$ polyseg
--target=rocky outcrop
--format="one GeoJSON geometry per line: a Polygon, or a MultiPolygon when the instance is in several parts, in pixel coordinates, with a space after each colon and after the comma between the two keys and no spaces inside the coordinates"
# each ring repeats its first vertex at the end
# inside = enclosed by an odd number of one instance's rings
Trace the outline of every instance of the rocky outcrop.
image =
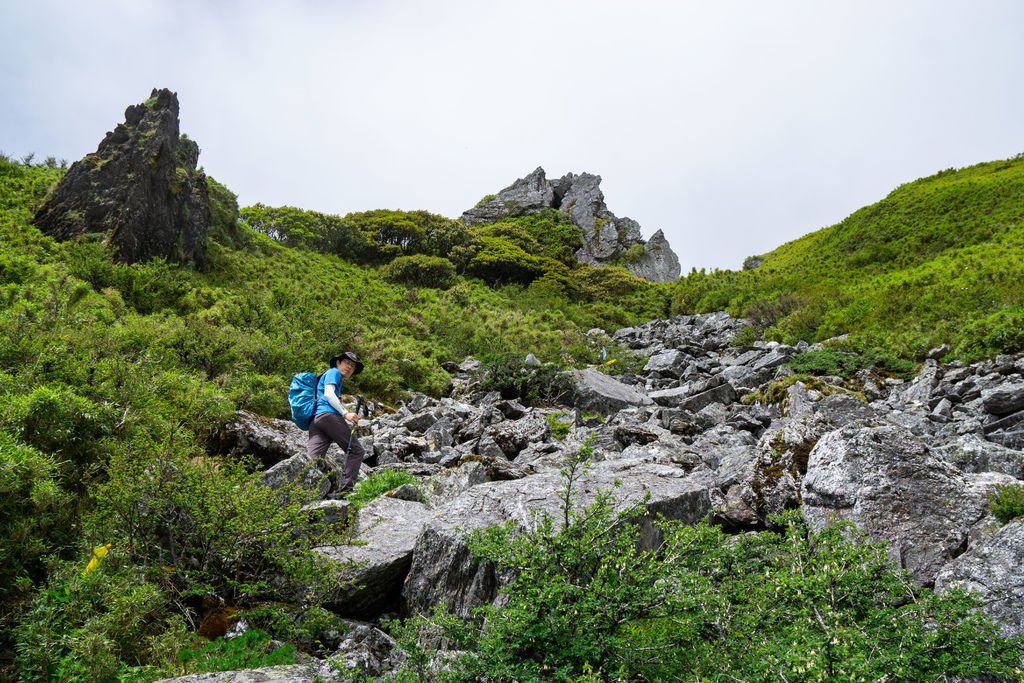
{"type": "Polygon", "coordinates": [[[608,210],[600,187],[601,177],[587,173],[567,175],[549,182],[543,168],[538,167],[533,172],[463,213],[462,221],[469,225],[489,223],[505,218],[532,214],[547,209],[555,209],[567,215],[582,231],[582,247],[575,253],[578,262],[595,265],[619,261],[633,274],[655,282],[670,282],[678,279],[680,272],[679,260],[660,229],[645,243],[641,236],[640,225],[631,218],[619,218],[608,210]],[[633,247],[644,246],[639,255],[633,247]]]}
{"type": "Polygon", "coordinates": [[[430,515],[422,503],[402,500],[389,496],[383,496],[372,501],[358,512],[358,523],[351,543],[347,545],[331,546],[320,549],[321,554],[337,562],[347,565],[342,578],[352,583],[333,599],[333,610],[346,617],[373,618],[385,610],[397,606],[402,585],[411,564],[413,548],[430,515]]]}
{"type": "Polygon", "coordinates": [[[205,261],[205,246],[211,211],[206,176],[197,167],[199,148],[195,142],[179,134],[179,104],[176,94],[166,89],[154,90],[146,102],[128,107],[125,112],[125,122],[106,135],[95,152],[74,163],[35,216],[34,223],[45,233],[59,240],[73,239],[87,233],[100,235],[111,247],[119,260],[130,264],[155,258],[202,267],[205,261]]]}
{"type": "Polygon", "coordinates": [[[891,426],[877,428],[851,426],[826,434],[812,450],[802,488],[803,516],[815,530],[837,521],[850,521],[876,539],[887,541],[890,557],[908,572],[919,584],[932,585],[941,568],[967,549],[972,532],[985,522],[988,515],[985,493],[1003,480],[997,475],[964,475],[951,465],[933,455],[925,444],[906,428],[891,426]]]}
{"type": "MultiPolygon", "coordinates": [[[[787,362],[797,354],[822,347],[761,342],[736,347],[734,339],[747,323],[720,312],[655,321],[614,332],[614,341],[645,360],[628,365],[643,370],[613,377],[593,368],[570,374],[576,392],[561,406],[532,407],[482,390],[487,367],[471,359],[451,365],[453,396],[439,399],[414,394],[394,412],[376,417],[360,434],[369,454],[363,475],[388,466],[413,474],[418,483],[354,512],[345,502],[329,500],[308,510],[326,523],[350,521],[356,531],[353,545],[326,550],[357,583],[334,603],[336,611],[374,621],[381,612],[427,611],[442,602],[463,614],[494,599],[506,576],[472,558],[465,539],[475,529],[508,522],[521,530],[540,513],[559,517],[563,467],[582,454],[589,456],[590,470],[577,483],[578,505],[592,501],[595,490],[613,488],[620,506],[645,499],[650,514],[691,522],[706,516],[732,533],[769,529],[773,514],[798,507],[813,528],[844,519],[887,543],[892,556],[920,584],[944,588],[961,584],[983,592],[987,610],[1011,633],[1020,633],[1019,522],[998,533],[986,497],[997,485],[1024,480],[1024,451],[1015,439],[1023,427],[1018,389],[1024,382],[1024,354],[968,365],[928,359],[910,382],[863,371],[851,379],[820,377],[811,382],[792,382],[787,362]],[[773,404],[751,400],[772,395],[773,404]]],[[[241,414],[224,433],[222,449],[256,453],[267,466],[267,483],[305,477],[330,499],[339,458],[305,462],[303,434],[288,425],[241,414]]],[[[648,525],[646,543],[657,542],[654,527],[648,525]]]]}

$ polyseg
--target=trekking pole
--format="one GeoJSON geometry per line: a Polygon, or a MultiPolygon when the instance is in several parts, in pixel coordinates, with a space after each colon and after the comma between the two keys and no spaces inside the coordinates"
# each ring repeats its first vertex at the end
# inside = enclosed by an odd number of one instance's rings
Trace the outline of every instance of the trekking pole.
{"type": "Polygon", "coordinates": [[[358,420],[361,409],[363,409],[364,400],[361,395],[357,397],[356,404],[354,412],[357,416],[357,422],[351,425],[349,442],[345,450],[346,458],[350,451],[351,444],[354,437],[355,432],[358,427],[358,420]]]}

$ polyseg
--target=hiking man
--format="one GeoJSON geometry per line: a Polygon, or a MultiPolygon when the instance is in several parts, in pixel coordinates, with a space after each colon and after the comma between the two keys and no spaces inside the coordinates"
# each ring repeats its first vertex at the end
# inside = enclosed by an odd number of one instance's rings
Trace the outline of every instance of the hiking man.
{"type": "Polygon", "coordinates": [[[352,490],[364,457],[364,448],[354,436],[353,429],[360,419],[356,413],[348,410],[341,400],[344,381],[358,375],[363,369],[363,364],[354,352],[346,351],[330,359],[329,368],[320,378],[317,388],[317,402],[314,419],[309,428],[308,453],[312,460],[323,456],[333,441],[347,454],[340,489],[342,494],[352,490]]]}

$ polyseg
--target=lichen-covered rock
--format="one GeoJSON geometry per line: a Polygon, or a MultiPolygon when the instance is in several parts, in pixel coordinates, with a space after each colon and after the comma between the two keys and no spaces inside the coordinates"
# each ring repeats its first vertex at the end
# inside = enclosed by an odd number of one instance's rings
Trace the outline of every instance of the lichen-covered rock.
{"type": "Polygon", "coordinates": [[[210,204],[205,174],[197,168],[199,148],[195,142],[179,134],[179,106],[176,93],[154,89],[148,101],[126,108],[125,121],[103,139],[95,152],[74,163],[35,216],[34,223],[45,233],[59,240],[68,240],[85,233],[100,233],[110,243],[117,258],[123,262],[136,263],[155,258],[202,267],[205,262],[205,245],[210,217],[210,204]]]}
{"type": "Polygon", "coordinates": [[[987,504],[983,492],[971,486],[971,481],[954,467],[933,454],[923,442],[906,429],[894,426],[868,427],[851,426],[825,434],[810,453],[807,473],[802,483],[803,517],[815,531],[835,521],[848,520],[875,538],[887,541],[891,558],[923,585],[931,585],[940,568],[966,550],[972,529],[987,517],[987,504]]]}
{"type": "Polygon", "coordinates": [[[584,412],[596,412],[606,416],[628,407],[652,405],[653,401],[645,394],[611,377],[591,368],[571,372],[575,387],[575,407],[584,412]]]}
{"type": "Polygon", "coordinates": [[[548,209],[555,209],[567,215],[581,231],[582,247],[576,251],[576,259],[581,263],[596,265],[622,259],[634,245],[643,245],[644,249],[641,257],[628,259],[625,266],[633,274],[655,282],[673,282],[680,276],[680,262],[660,229],[646,244],[642,239],[639,225],[634,219],[617,217],[608,210],[600,187],[601,177],[590,173],[574,174],[570,173],[554,181],[547,180],[544,169],[540,167],[495,195],[484,198],[478,205],[464,212],[461,220],[469,226],[493,222],[505,218],[533,214],[548,209]]]}
{"type": "Polygon", "coordinates": [[[224,454],[243,455],[252,455],[266,468],[297,455],[305,454],[307,448],[308,434],[289,421],[263,417],[246,411],[239,411],[224,425],[219,434],[219,452],[224,454]]]}
{"type": "Polygon", "coordinates": [[[957,586],[975,592],[981,600],[982,610],[999,624],[1004,636],[1013,637],[1024,635],[1024,520],[1015,520],[980,542],[968,551],[945,566],[937,576],[935,586],[940,592],[957,586]]]}

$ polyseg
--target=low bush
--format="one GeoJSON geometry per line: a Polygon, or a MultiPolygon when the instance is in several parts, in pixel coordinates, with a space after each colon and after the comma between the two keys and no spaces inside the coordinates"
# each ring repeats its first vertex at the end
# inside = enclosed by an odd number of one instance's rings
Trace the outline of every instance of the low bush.
{"type": "Polygon", "coordinates": [[[1006,524],[1015,519],[1024,515],[1024,485],[1013,484],[997,485],[995,489],[988,497],[992,513],[1000,523],[1006,524]]]}
{"type": "Polygon", "coordinates": [[[832,683],[861,680],[933,681],[986,676],[1015,681],[1021,675],[1017,641],[1001,637],[996,626],[978,611],[978,600],[956,590],[941,595],[916,587],[908,575],[892,563],[883,544],[873,542],[848,523],[812,532],[794,511],[772,519],[774,530],[732,537],[710,524],[657,523],[663,539],[656,547],[643,545],[644,501],[615,501],[613,491],[599,492],[591,505],[578,506],[573,489],[575,468],[569,468],[559,516],[541,515],[522,531],[510,524],[474,534],[469,545],[477,558],[494,564],[499,574],[510,576],[499,600],[478,609],[475,619],[461,620],[441,609],[430,616],[411,619],[395,631],[412,655],[404,680],[422,680],[439,634],[454,651],[441,655],[448,666],[432,680],[461,681],[628,681],[641,680],[818,681],[832,683]]]}
{"type": "Polygon", "coordinates": [[[440,289],[447,289],[454,284],[456,276],[455,266],[447,258],[417,254],[410,256],[402,256],[395,259],[382,269],[382,274],[388,281],[413,286],[440,289]]]}
{"type": "Polygon", "coordinates": [[[481,383],[481,389],[498,391],[503,398],[520,400],[525,405],[565,403],[574,391],[574,386],[564,370],[553,364],[529,365],[518,355],[508,355],[488,365],[481,383]]]}

